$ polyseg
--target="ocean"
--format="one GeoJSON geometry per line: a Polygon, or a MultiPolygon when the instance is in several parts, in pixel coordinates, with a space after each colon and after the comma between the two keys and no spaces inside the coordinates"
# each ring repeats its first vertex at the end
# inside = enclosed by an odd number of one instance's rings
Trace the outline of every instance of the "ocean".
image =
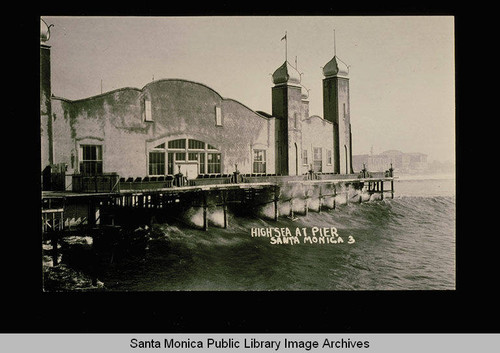
{"type": "MultiPolygon", "coordinates": [[[[254,217],[229,216],[227,230],[221,227],[221,210],[212,210],[208,232],[180,223],[156,224],[149,228],[147,241],[140,250],[123,253],[101,261],[98,278],[101,289],[109,291],[300,291],[417,290],[454,290],[456,283],[455,223],[456,219],[455,176],[401,176],[395,183],[395,194],[392,200],[388,192],[382,201],[374,196],[361,203],[337,201],[335,209],[322,208],[321,212],[314,211],[314,199],[307,216],[297,212],[295,220],[284,216],[275,221],[269,216],[270,210],[264,207],[254,217]]],[[[186,216],[194,225],[200,222],[200,213],[194,211],[186,216]]],[[[281,214],[288,214],[287,205],[281,205],[281,214]]],[[[78,288],[84,286],[77,279],[71,278],[78,288]]],[[[69,258],[63,254],[62,263],[70,263],[69,258]]]]}

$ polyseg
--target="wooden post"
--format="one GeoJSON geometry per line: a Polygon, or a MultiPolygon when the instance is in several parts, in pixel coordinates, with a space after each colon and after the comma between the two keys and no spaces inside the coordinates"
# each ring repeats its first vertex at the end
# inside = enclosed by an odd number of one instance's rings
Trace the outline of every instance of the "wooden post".
{"type": "Polygon", "coordinates": [[[91,276],[91,280],[92,286],[96,286],[97,284],[98,261],[98,258],[96,241],[98,241],[98,236],[96,230],[91,231],[92,237],[91,258],[91,270],[90,268],[91,276]]]}
{"type": "Polygon", "coordinates": [[[52,260],[53,266],[57,266],[58,264],[58,233],[54,228],[55,225],[53,221],[52,228],[49,228],[50,233],[51,235],[52,255],[52,260]]]}
{"type": "Polygon", "coordinates": [[[322,187],[320,184],[319,189],[319,198],[318,213],[321,213],[322,203],[322,198],[323,200],[322,193],[322,187]]]}
{"type": "Polygon", "coordinates": [[[96,223],[96,207],[94,199],[91,197],[90,199],[89,197],[88,208],[88,218],[87,216],[88,222],[88,227],[91,228],[95,227],[96,223]]]}
{"type": "Polygon", "coordinates": [[[223,206],[224,224],[224,228],[226,229],[228,224],[227,221],[227,212],[226,195],[226,190],[223,190],[223,206]]]}
{"type": "Polygon", "coordinates": [[[333,201],[333,209],[336,209],[336,198],[337,194],[336,190],[336,186],[334,184],[334,188],[333,201]]]}
{"type": "Polygon", "coordinates": [[[383,181],[380,181],[381,185],[381,200],[385,199],[384,198],[384,186],[383,181]]]}
{"type": "Polygon", "coordinates": [[[391,180],[391,199],[395,198],[394,197],[394,180],[391,180]]]}
{"type": "Polygon", "coordinates": [[[277,221],[279,217],[278,201],[279,199],[279,186],[277,185],[275,185],[274,190],[274,220],[277,221]]]}
{"type": "Polygon", "coordinates": [[[207,197],[206,192],[203,192],[203,230],[206,231],[208,230],[208,226],[207,211],[207,197]]]}
{"type": "Polygon", "coordinates": [[[292,218],[294,218],[293,203],[293,196],[292,199],[290,201],[290,218],[294,219],[292,218]]]}

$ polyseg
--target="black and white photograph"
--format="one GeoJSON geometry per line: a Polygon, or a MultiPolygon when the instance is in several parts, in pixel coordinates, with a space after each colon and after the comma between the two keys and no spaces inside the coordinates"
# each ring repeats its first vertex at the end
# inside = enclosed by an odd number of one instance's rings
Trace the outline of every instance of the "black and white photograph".
{"type": "Polygon", "coordinates": [[[454,16],[48,16],[40,16],[40,119],[41,271],[43,292],[265,292],[456,291],[455,29],[454,16]]]}

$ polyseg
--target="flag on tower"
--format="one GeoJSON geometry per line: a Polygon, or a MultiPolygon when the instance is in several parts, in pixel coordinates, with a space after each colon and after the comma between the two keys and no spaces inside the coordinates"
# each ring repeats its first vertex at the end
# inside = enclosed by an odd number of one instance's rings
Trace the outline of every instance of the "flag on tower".
{"type": "Polygon", "coordinates": [[[287,35],[285,32],[285,35],[281,38],[281,42],[283,40],[286,40],[287,35]]]}

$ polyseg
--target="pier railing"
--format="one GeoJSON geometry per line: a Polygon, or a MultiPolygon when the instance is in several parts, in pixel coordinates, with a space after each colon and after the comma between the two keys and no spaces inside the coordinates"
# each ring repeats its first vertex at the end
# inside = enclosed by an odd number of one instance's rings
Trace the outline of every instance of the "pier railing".
{"type": "Polygon", "coordinates": [[[118,174],[114,173],[105,173],[107,174],[94,175],[74,174],[72,177],[72,191],[77,192],[102,192],[119,191],[119,178],[118,174]]]}

